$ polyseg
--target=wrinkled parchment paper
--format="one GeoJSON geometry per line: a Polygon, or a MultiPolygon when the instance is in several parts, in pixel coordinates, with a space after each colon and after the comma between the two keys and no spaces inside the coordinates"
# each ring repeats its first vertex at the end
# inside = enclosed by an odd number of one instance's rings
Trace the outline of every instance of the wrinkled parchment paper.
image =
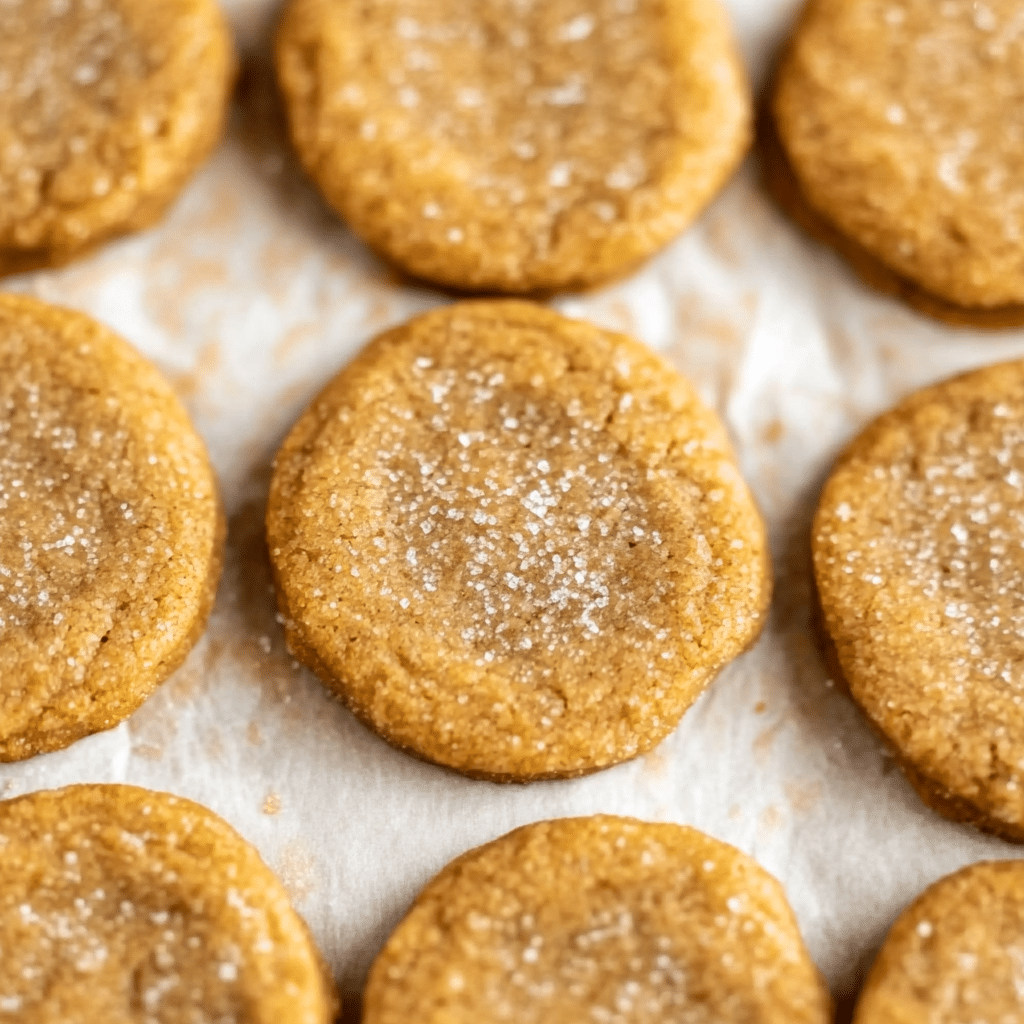
{"type": "MultiPolygon", "coordinates": [[[[939,818],[922,805],[846,696],[829,679],[809,631],[808,538],[814,499],[838,447],[869,418],[913,389],[963,369],[1024,354],[1024,331],[987,334],[944,327],[864,288],[837,258],[805,238],[770,205],[751,160],[691,231],[626,282],[552,303],[564,313],[633,334],[670,357],[724,417],[770,528],[777,587],[770,622],[758,646],[727,669],[660,748],[638,761],[577,781],[505,787],[470,781],[397,753],[357,724],[286,651],[276,615],[261,531],[271,459],[284,434],[311,396],[370,336],[448,298],[404,285],[349,234],[302,177],[287,147],[267,63],[276,0],[225,0],[244,57],[230,132],[162,225],[64,270],[22,276],[1,285],[84,310],[123,334],[167,372],[210,447],[231,521],[225,575],[209,630],[182,669],[125,724],[54,754],[0,767],[0,796],[79,782],[126,782],[179,793],[213,808],[253,842],[289,888],[346,993],[357,993],[376,953],[421,886],[450,859],[523,823],[551,817],[606,812],[687,823],[742,848],[783,881],[813,955],[840,1001],[850,998],[894,916],[930,881],[973,860],[1018,855],[1015,848],[939,818]]],[[[731,0],[730,6],[755,87],[759,89],[799,0],[731,0]]]]}

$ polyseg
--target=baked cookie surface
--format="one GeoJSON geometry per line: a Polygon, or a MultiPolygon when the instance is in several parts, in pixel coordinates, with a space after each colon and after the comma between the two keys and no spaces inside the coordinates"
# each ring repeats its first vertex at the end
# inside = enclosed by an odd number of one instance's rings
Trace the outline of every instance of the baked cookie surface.
{"type": "Polygon", "coordinates": [[[823,490],[812,531],[812,554],[824,629],[845,683],[870,720],[891,743],[907,775],[924,800],[944,814],[1021,842],[1024,834],[1024,544],[1024,361],[978,370],[917,392],[870,424],[843,452],[823,490]]]}
{"type": "Polygon", "coordinates": [[[429,883],[389,940],[371,970],[364,998],[364,1024],[396,1024],[414,1019],[451,1024],[484,1024],[513,1020],[524,1024],[609,1022],[715,1024],[824,1023],[831,1020],[830,997],[805,948],[781,885],[745,854],[690,828],[605,816],[530,824],[456,859],[429,883]]]}
{"type": "Polygon", "coordinates": [[[721,423],[674,370],[636,341],[522,302],[474,302],[437,309],[379,336],[319,394],[292,430],[276,459],[268,510],[268,542],[290,646],[372,730],[400,748],[471,775],[505,781],[580,775],[634,757],[662,740],[721,667],[753,643],[761,629],[771,588],[764,526],[734,463],[721,423]]]}
{"type": "Polygon", "coordinates": [[[511,0],[381,0],[372,4],[346,4],[323,0],[290,0],[278,32],[277,66],[294,144],[307,171],[356,234],[411,274],[458,289],[522,293],[583,286],[625,272],[681,232],[720,188],[749,145],[750,94],[719,0],[552,0],[530,5],[511,0]]]}
{"type": "Polygon", "coordinates": [[[13,295],[0,295],[0,760],[11,761],[59,748],[122,721],[180,664],[205,627],[220,574],[224,533],[216,482],[202,442],[164,378],[124,341],[86,316],[13,295]]]}
{"type": "Polygon", "coordinates": [[[853,1019],[854,1024],[960,1024],[964,1021],[986,1021],[1014,1024],[1024,1019],[1021,1003],[1021,964],[1024,959],[1024,863],[1017,861],[976,863],[934,883],[899,917],[887,937],[865,982],[853,1019]]]}
{"type": "Polygon", "coordinates": [[[337,1004],[333,987],[304,924],[292,909],[285,890],[254,849],[216,815],[190,800],[128,786],[85,784],[0,802],[0,1019],[47,1024],[193,1024],[198,1021],[238,1024],[332,1024],[337,1004]]]}
{"type": "Polygon", "coordinates": [[[231,38],[215,0],[15,0],[0,5],[0,275],[63,264],[107,239],[142,228],[158,219],[217,141],[224,121],[234,70],[231,38]]]}
{"type": "MultiPolygon", "coordinates": [[[[1019,115],[1024,106],[1024,25],[1017,0],[995,0],[981,4],[960,0],[810,0],[780,63],[771,104],[771,117],[801,201],[824,222],[821,231],[874,284],[898,293],[926,312],[951,321],[999,327],[1024,324],[1024,181],[1018,169],[1024,164],[1024,134],[1019,115]]],[[[775,188],[785,207],[794,208],[794,190],[775,188]]]]}

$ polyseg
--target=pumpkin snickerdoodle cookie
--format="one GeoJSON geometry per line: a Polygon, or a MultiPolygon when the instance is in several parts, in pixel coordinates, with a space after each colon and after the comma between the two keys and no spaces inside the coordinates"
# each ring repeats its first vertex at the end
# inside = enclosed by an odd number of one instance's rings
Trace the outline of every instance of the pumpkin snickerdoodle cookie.
{"type": "Polygon", "coordinates": [[[823,626],[836,666],[855,699],[894,748],[907,776],[926,803],[955,820],[964,820],[1018,842],[1024,840],[1024,431],[1024,362],[1018,361],[978,370],[917,392],[873,422],[841,455],[823,491],[813,527],[812,551],[823,626]]]}
{"type": "Polygon", "coordinates": [[[744,853],[690,828],[605,816],[530,824],[456,859],[429,883],[389,940],[371,970],[364,998],[364,1024],[402,1024],[413,1019],[450,1024],[497,1024],[501,1022],[579,1024],[665,1024],[825,1024],[832,1019],[829,995],[805,948],[781,885],[744,853]]]}
{"type": "Polygon", "coordinates": [[[121,339],[84,315],[14,295],[0,295],[0,761],[16,760],[59,748],[122,721],[179,665],[204,629],[220,574],[224,531],[216,484],[203,444],[164,378],[121,339]]]}
{"type": "Polygon", "coordinates": [[[921,1021],[930,1024],[960,1024],[964,1021],[986,1021],[1015,1024],[1022,1019],[1021,974],[1024,961],[1024,861],[996,861],[975,864],[943,878],[928,888],[898,919],[890,931],[867,978],[854,1015],[853,1024],[904,1024],[921,1021]]]}
{"type": "Polygon", "coordinates": [[[723,666],[755,641],[763,624],[771,584],[763,524],[733,460],[722,425],[675,370],[636,341],[522,302],[474,302],[434,310],[378,337],[315,398],[277,455],[268,511],[268,541],[290,646],[370,728],[401,749],[476,777],[505,781],[582,775],[633,757],[659,743],[723,666]]]}
{"type": "Polygon", "coordinates": [[[626,272],[686,228],[727,179],[749,145],[750,92],[719,0],[551,0],[530,4],[507,0],[386,0],[366,6],[322,0],[290,0],[277,38],[277,69],[298,154],[311,177],[357,235],[409,273],[456,289],[520,293],[579,287],[626,272]]]}
{"type": "Polygon", "coordinates": [[[230,35],[216,0],[10,0],[0,5],[0,275],[65,263],[107,239],[146,227],[160,217],[219,138],[235,70],[230,35]]]}
{"type": "Polygon", "coordinates": [[[781,61],[764,129],[769,185],[800,223],[844,254],[869,282],[901,297],[929,314],[956,323],[997,328],[1024,324],[1024,123],[1024,16],[1016,0],[810,0],[781,61]]]}
{"type": "Polygon", "coordinates": [[[194,1024],[199,1021],[239,1024],[332,1024],[337,1004],[333,987],[303,922],[291,907],[285,889],[249,844],[213,813],[189,800],[122,785],[87,785],[36,793],[0,804],[0,1019],[45,1024],[194,1024]]]}

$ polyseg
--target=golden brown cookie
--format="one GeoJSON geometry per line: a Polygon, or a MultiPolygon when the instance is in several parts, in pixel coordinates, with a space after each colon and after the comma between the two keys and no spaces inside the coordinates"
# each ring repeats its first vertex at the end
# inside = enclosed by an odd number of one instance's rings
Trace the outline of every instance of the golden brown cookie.
{"type": "Polygon", "coordinates": [[[975,1021],[996,1024],[1018,1024],[1022,1019],[1022,966],[1024,962],[1024,861],[995,861],[975,864],[943,878],[928,888],[894,923],[862,989],[853,1020],[855,1024],[962,1024],[975,1021]]]}
{"type": "Polygon", "coordinates": [[[429,312],[378,337],[322,391],[293,429],[276,459],[268,512],[268,541],[290,646],[367,725],[395,746],[470,775],[502,781],[577,776],[636,756],[658,744],[722,667],[754,642],[763,624],[771,586],[763,524],[735,465],[721,424],[684,379],[639,343],[530,303],[468,302],[429,312]]]}
{"type": "Polygon", "coordinates": [[[304,923],[291,907],[285,889],[249,844],[218,816],[188,800],[127,785],[87,785],[36,793],[0,804],[0,1019],[38,1024],[221,1024],[332,1024],[337,1006],[334,988],[304,923]]]}
{"type": "Polygon", "coordinates": [[[1024,476],[1024,361],[985,368],[917,392],[869,425],[841,455],[823,491],[813,527],[812,550],[824,629],[842,678],[875,727],[892,744],[908,777],[924,800],[940,812],[1017,841],[1024,841],[1024,476]]]}
{"type": "Polygon", "coordinates": [[[926,313],[956,323],[988,327],[1024,325],[1024,131],[1019,130],[1019,113],[1024,105],[1024,28],[1018,0],[809,0],[780,64],[764,132],[769,184],[784,207],[810,232],[840,250],[869,283],[898,295],[926,313]]]}
{"type": "Polygon", "coordinates": [[[0,762],[63,748],[83,736],[113,727],[133,711],[178,666],[204,630],[220,574],[224,533],[216,482],[202,442],[162,375],[122,340],[84,315],[15,295],[0,295],[0,762]]]}
{"type": "Polygon", "coordinates": [[[826,1024],[832,1020],[829,995],[804,946],[782,886],[741,851],[690,828],[609,816],[548,821],[526,826],[457,858],[429,883],[383,949],[371,971],[364,998],[364,1024],[402,1024],[415,1019],[448,1024],[548,1024],[670,1024],[826,1024]]]}
{"type": "Polygon", "coordinates": [[[158,219],[214,145],[221,132],[234,73],[231,37],[215,0],[10,0],[0,4],[0,275],[63,264],[109,238],[144,228],[158,219]]]}
{"type": "Polygon", "coordinates": [[[322,0],[290,0],[277,37],[277,67],[295,147],[310,176],[358,236],[411,274],[457,289],[522,293],[579,287],[623,273],[680,233],[718,191],[748,147],[750,131],[748,86],[719,0],[549,0],[534,4],[502,0],[385,0],[370,6],[322,0]]]}

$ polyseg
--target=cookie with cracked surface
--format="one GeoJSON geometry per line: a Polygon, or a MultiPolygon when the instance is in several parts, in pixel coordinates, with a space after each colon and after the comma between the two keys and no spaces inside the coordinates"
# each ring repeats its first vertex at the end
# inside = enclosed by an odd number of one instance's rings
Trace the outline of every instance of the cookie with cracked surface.
{"type": "Polygon", "coordinates": [[[231,37],[215,0],[10,0],[0,5],[0,275],[64,264],[110,238],[144,228],[160,217],[216,143],[225,118],[234,72],[231,37]]]}
{"type": "Polygon", "coordinates": [[[828,992],[807,952],[781,885],[750,858],[734,848],[690,828],[609,816],[545,821],[522,828],[458,858],[429,883],[387,943],[371,970],[364,998],[364,1024],[400,1024],[416,1017],[453,1024],[489,1024],[511,1020],[526,1024],[628,1021],[643,1024],[684,1021],[694,1024],[826,1024],[832,1019],[828,992]]]}
{"type": "Polygon", "coordinates": [[[203,444],[164,378],[123,340],[82,314],[14,295],[0,295],[0,761],[12,761],[61,748],[122,721],[178,666],[204,630],[220,574],[224,529],[216,482],[203,444]]]}
{"type": "Polygon", "coordinates": [[[927,804],[954,820],[966,821],[1011,840],[1024,841],[1024,724],[1024,547],[1024,360],[977,370],[917,392],[870,424],[842,453],[822,493],[813,526],[812,553],[823,627],[834,661],[854,699],[893,747],[906,775],[927,804]]]}
{"type": "Polygon", "coordinates": [[[514,0],[388,0],[370,5],[317,0],[290,0],[277,37],[276,64],[296,149],[309,175],[358,236],[409,273],[455,289],[520,294],[585,286],[624,273],[685,229],[726,181],[750,143],[750,99],[745,77],[719,0],[553,0],[524,4],[514,0]]]}
{"type": "Polygon", "coordinates": [[[869,283],[899,296],[926,313],[953,323],[994,328],[1024,325],[1024,193],[1018,168],[1024,163],[1024,131],[1019,130],[1019,111],[1024,105],[1024,17],[1016,0],[988,0],[984,5],[960,0],[809,0],[780,64],[762,134],[767,157],[768,181],[780,203],[810,232],[839,250],[869,283]]]}
{"type": "Polygon", "coordinates": [[[581,775],[635,757],[660,742],[722,667],[755,641],[769,600],[770,576],[764,526],[733,459],[722,425],[679,374],[638,342],[522,301],[467,302],[429,312],[379,336],[313,400],[277,455],[268,510],[268,542],[290,648],[325,681],[363,722],[395,746],[475,777],[511,782],[581,775]]]}
{"type": "Polygon", "coordinates": [[[1021,965],[1024,960],[1024,863],[1017,861],[991,861],[971,865],[932,884],[894,923],[869,973],[855,1011],[852,1024],[901,1024],[912,1021],[926,1021],[930,1024],[959,1024],[963,1021],[1017,1022],[1021,1020],[1021,965]]]}
{"type": "Polygon", "coordinates": [[[251,846],[218,816],[193,801],[128,785],[87,785],[40,792],[0,803],[0,1018],[40,1024],[63,1024],[72,1018],[82,1024],[192,1024],[197,1020],[250,1024],[332,1024],[337,1005],[334,988],[304,923],[291,907],[285,889],[251,846]]]}

